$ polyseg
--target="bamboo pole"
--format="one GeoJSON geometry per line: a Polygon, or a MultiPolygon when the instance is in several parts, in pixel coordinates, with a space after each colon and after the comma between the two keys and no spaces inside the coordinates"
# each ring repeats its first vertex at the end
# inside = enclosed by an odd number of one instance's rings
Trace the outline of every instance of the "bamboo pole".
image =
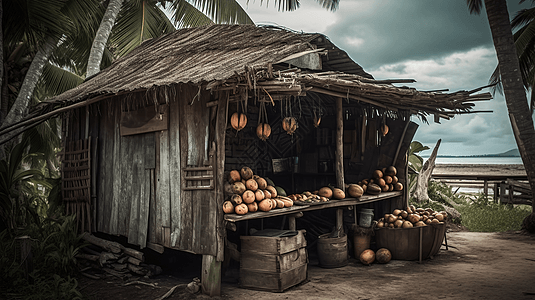
{"type": "Polygon", "coordinates": [[[344,118],[343,113],[342,100],[341,96],[336,99],[336,109],[337,113],[336,120],[337,124],[336,139],[335,165],[335,171],[337,183],[337,187],[345,191],[344,184],[344,178],[343,155],[343,130],[344,132],[343,124],[344,118]]]}

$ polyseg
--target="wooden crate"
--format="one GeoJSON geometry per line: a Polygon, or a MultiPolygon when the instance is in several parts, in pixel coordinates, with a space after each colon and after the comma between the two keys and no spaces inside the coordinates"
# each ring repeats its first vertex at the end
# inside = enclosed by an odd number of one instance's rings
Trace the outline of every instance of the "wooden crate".
{"type": "Polygon", "coordinates": [[[304,230],[299,230],[297,235],[290,237],[278,237],[256,236],[241,236],[241,250],[242,254],[251,251],[257,253],[273,254],[278,255],[290,252],[295,250],[306,246],[306,240],[304,235],[306,231],[304,230]]]}
{"type": "Polygon", "coordinates": [[[281,292],[306,280],[307,276],[307,270],[308,256],[306,248],[305,230],[299,230],[297,235],[289,237],[247,236],[241,236],[240,284],[240,286],[244,288],[277,292],[281,292]]]}
{"type": "Polygon", "coordinates": [[[266,272],[253,270],[243,269],[240,270],[240,286],[244,288],[269,291],[274,292],[281,292],[306,280],[307,278],[307,265],[306,263],[301,266],[282,272],[266,272]]]}
{"type": "Polygon", "coordinates": [[[276,272],[280,273],[300,267],[308,262],[308,258],[306,249],[305,247],[283,254],[279,255],[249,252],[242,253],[240,263],[240,268],[254,271],[271,272],[276,272]]]}

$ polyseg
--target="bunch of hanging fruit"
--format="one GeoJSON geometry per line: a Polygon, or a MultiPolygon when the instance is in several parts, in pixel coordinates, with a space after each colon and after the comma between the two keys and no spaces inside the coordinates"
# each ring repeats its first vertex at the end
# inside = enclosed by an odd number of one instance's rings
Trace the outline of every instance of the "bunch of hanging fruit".
{"type": "Polygon", "coordinates": [[[378,169],[374,171],[369,179],[364,179],[357,184],[362,187],[363,191],[369,194],[376,195],[382,192],[399,191],[403,190],[403,185],[398,179],[396,175],[397,174],[397,170],[394,166],[390,166],[382,169],[378,169]]]}
{"type": "Polygon", "coordinates": [[[267,178],[263,178],[254,174],[250,167],[245,166],[239,170],[230,170],[228,178],[228,182],[225,186],[225,192],[228,198],[223,204],[223,211],[226,213],[235,213],[241,215],[251,212],[255,212],[260,211],[267,212],[273,209],[289,207],[293,206],[293,201],[287,197],[285,191],[280,187],[276,187],[272,181],[267,178]]]}

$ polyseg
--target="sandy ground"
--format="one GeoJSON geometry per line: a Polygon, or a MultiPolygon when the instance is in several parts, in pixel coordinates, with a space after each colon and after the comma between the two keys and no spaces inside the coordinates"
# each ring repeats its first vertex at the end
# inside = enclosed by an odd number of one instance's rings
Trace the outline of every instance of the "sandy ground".
{"type": "MultiPolygon", "coordinates": [[[[327,269],[317,267],[317,261],[312,254],[309,266],[308,281],[281,293],[264,292],[240,288],[238,282],[239,272],[235,267],[228,270],[222,284],[222,296],[213,299],[390,299],[535,299],[535,236],[517,232],[497,233],[450,232],[447,234],[449,250],[444,245],[436,257],[421,262],[413,261],[392,261],[387,264],[364,265],[354,259],[350,259],[349,264],[343,268],[327,269]]],[[[143,278],[139,279],[145,282],[156,284],[157,288],[140,284],[124,286],[124,282],[114,278],[95,280],[80,278],[81,289],[88,299],[155,299],[165,294],[173,286],[184,283],[166,299],[211,299],[206,295],[188,293],[184,285],[192,279],[166,275],[161,275],[152,279],[143,278]]]]}

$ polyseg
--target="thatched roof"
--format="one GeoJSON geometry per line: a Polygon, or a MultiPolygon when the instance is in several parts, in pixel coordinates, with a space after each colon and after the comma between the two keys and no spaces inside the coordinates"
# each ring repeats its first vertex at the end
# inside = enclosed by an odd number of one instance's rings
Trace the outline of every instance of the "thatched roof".
{"type": "MultiPolygon", "coordinates": [[[[244,68],[264,67],[297,53],[318,49],[317,43],[322,47],[328,47],[333,57],[337,56],[343,60],[334,64],[323,63],[332,70],[343,70],[350,74],[356,74],[371,78],[361,67],[350,59],[344,52],[337,48],[322,34],[300,34],[284,30],[267,29],[250,25],[211,25],[211,26],[183,29],[156,39],[145,42],[130,53],[79,86],[54,98],[53,101],[65,101],[76,102],[96,95],[111,94],[179,83],[199,84],[222,80],[244,72],[244,68]]],[[[325,62],[330,59],[325,57],[325,62]]]]}
{"type": "Polygon", "coordinates": [[[126,56],[116,61],[108,68],[100,72],[77,87],[42,103],[21,123],[0,130],[0,134],[12,129],[30,126],[46,118],[74,108],[87,105],[113,96],[174,86],[178,84],[191,84],[214,91],[221,90],[231,90],[235,93],[245,93],[249,90],[260,90],[275,97],[279,95],[304,95],[309,91],[358,101],[393,111],[404,110],[424,117],[431,114],[437,117],[450,118],[456,113],[469,113],[474,104],[469,101],[490,100],[490,93],[472,94],[482,89],[451,93],[418,91],[412,88],[394,86],[395,83],[409,83],[415,80],[375,80],[356,63],[342,50],[336,47],[326,36],[316,33],[298,33],[278,28],[257,27],[253,25],[211,25],[203,27],[185,29],[145,42],[126,56]],[[319,53],[321,70],[295,68],[288,64],[290,58],[311,53],[319,53]]]}

